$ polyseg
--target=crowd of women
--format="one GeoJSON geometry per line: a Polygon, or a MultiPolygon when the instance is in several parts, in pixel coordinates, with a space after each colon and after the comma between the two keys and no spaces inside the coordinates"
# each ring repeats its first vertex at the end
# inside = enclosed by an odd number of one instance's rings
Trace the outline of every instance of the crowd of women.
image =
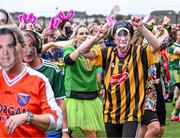
{"type": "Polygon", "coordinates": [[[90,138],[107,137],[161,137],[164,133],[166,122],[166,116],[165,99],[169,96],[170,84],[173,83],[174,87],[174,96],[173,100],[174,108],[171,118],[172,121],[180,122],[180,24],[172,24],[171,19],[165,16],[161,25],[156,25],[154,20],[150,14],[143,19],[137,16],[133,16],[130,21],[117,20],[109,15],[102,24],[92,23],[88,25],[77,23],[72,23],[72,19],[76,12],[72,10],[66,13],[62,11],[53,16],[45,29],[38,22],[38,18],[32,13],[23,13],[18,16],[19,24],[15,24],[10,14],[5,9],[0,9],[0,128],[0,137],[47,137],[51,138],[58,137],[67,138],[74,137],[72,138],[86,137],[90,138]]]}

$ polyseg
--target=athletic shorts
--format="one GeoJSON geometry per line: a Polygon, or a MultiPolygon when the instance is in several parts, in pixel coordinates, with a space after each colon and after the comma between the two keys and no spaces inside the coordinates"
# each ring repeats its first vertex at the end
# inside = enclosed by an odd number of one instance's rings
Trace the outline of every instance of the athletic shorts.
{"type": "Polygon", "coordinates": [[[141,125],[145,125],[148,126],[151,122],[158,121],[158,118],[156,112],[155,112],[151,110],[145,110],[141,123],[141,125]]]}

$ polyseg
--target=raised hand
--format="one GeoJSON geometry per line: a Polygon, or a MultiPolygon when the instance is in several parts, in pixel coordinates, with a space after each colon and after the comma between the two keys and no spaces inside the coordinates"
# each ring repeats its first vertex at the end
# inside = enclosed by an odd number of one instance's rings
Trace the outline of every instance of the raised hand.
{"type": "Polygon", "coordinates": [[[96,32],[96,37],[100,40],[105,37],[105,36],[108,31],[109,27],[107,23],[106,22],[103,26],[99,27],[97,33],[96,32]]]}
{"type": "Polygon", "coordinates": [[[132,23],[135,27],[139,28],[143,26],[143,23],[141,17],[137,16],[133,16],[131,19],[132,23]]]}
{"type": "Polygon", "coordinates": [[[164,16],[162,25],[165,25],[171,22],[171,19],[169,17],[165,16],[164,16]]]}

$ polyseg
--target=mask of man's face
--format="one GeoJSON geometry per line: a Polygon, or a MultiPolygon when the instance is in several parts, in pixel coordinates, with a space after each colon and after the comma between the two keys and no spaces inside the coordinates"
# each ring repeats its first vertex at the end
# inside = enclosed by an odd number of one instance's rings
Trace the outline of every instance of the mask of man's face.
{"type": "Polygon", "coordinates": [[[68,38],[70,38],[70,37],[73,32],[71,27],[65,27],[65,31],[67,39],[68,38]]]}
{"type": "Polygon", "coordinates": [[[7,71],[11,69],[13,67],[14,67],[16,60],[17,56],[17,52],[19,49],[17,48],[16,41],[12,34],[8,34],[4,35],[0,35],[0,41],[1,39],[0,44],[1,45],[0,52],[0,65],[3,69],[7,71]]]}
{"type": "Polygon", "coordinates": [[[116,39],[118,43],[124,41],[124,42],[128,42],[130,38],[130,35],[129,30],[125,29],[121,29],[121,28],[117,30],[116,33],[116,39]]]}
{"type": "Polygon", "coordinates": [[[126,53],[128,49],[128,47],[130,40],[130,35],[129,30],[128,30],[124,28],[122,29],[123,28],[119,28],[116,32],[115,37],[115,41],[117,45],[120,49],[120,51],[126,53]]]}

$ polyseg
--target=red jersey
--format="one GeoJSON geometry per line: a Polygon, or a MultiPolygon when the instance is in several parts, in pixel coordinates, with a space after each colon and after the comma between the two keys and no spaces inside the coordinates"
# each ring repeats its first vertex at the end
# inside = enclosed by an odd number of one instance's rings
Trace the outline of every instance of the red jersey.
{"type": "Polygon", "coordinates": [[[53,92],[48,80],[45,76],[38,72],[26,66],[25,66],[24,70],[17,76],[11,80],[8,76],[4,70],[0,69],[0,137],[45,137],[45,130],[36,127],[31,124],[27,124],[25,123],[22,125],[16,128],[12,135],[8,135],[7,131],[4,126],[5,125],[5,121],[8,117],[12,115],[24,113],[28,111],[32,112],[34,114],[42,114],[46,113],[49,117],[51,122],[50,123],[50,127],[55,126],[56,125],[57,117],[58,119],[57,113],[59,109],[55,101],[53,92]]]}

